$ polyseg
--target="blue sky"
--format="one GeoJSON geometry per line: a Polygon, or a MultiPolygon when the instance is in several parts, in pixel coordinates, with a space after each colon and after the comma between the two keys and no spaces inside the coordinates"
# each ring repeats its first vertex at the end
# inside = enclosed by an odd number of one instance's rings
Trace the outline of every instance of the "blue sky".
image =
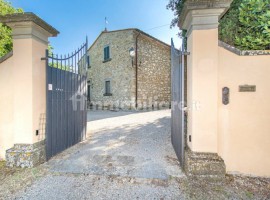
{"type": "Polygon", "coordinates": [[[159,39],[167,43],[170,43],[170,39],[174,37],[175,46],[180,48],[181,39],[177,36],[178,28],[170,29],[169,25],[173,17],[172,11],[166,9],[166,6],[169,0],[76,0],[10,0],[13,6],[22,8],[27,12],[33,12],[57,29],[61,33],[55,38],[50,38],[50,42],[54,48],[54,52],[62,54],[69,53],[82,44],[85,40],[86,35],[88,36],[89,44],[90,46],[104,28],[105,26],[105,17],[107,17],[108,23],[108,30],[113,30],[129,28],[138,28],[159,39]]]}

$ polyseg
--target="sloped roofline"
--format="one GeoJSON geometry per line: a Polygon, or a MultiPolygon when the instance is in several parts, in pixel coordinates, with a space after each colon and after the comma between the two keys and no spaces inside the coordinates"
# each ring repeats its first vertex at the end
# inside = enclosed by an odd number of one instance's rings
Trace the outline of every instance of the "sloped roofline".
{"type": "Polygon", "coordinates": [[[143,35],[149,38],[154,40],[163,45],[170,48],[171,46],[168,44],[154,37],[139,29],[135,28],[129,28],[125,29],[122,29],[110,31],[102,31],[93,43],[89,48],[88,50],[90,50],[94,45],[100,37],[102,34],[107,33],[119,32],[124,31],[135,31],[142,34],[143,35]]]}

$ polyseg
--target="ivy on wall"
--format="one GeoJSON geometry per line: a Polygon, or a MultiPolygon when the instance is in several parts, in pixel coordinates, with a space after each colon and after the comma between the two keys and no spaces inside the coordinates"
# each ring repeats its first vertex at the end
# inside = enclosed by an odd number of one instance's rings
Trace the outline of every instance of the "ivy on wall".
{"type": "Polygon", "coordinates": [[[270,0],[233,0],[231,7],[227,13],[223,17],[220,21],[219,32],[219,39],[226,43],[236,47],[242,50],[263,50],[270,49],[270,0]]]}

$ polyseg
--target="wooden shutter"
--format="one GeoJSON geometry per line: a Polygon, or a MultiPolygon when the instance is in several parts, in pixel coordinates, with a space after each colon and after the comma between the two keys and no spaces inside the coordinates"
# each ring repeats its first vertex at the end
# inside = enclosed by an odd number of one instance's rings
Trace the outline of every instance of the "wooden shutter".
{"type": "Polygon", "coordinates": [[[106,52],[107,54],[106,50],[106,46],[104,49],[104,60],[108,59],[106,57],[106,52]]]}
{"type": "Polygon", "coordinates": [[[108,45],[107,50],[107,59],[111,58],[110,57],[110,47],[108,45]]]}
{"type": "Polygon", "coordinates": [[[104,59],[105,61],[109,59],[110,57],[110,47],[108,46],[104,48],[104,59]]]}

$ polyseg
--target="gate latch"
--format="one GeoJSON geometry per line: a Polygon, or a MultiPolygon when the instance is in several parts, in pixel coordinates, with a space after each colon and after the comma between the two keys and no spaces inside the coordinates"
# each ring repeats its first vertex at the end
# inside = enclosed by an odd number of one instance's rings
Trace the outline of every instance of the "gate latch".
{"type": "Polygon", "coordinates": [[[184,51],[183,53],[182,51],[182,55],[190,55],[190,52],[184,51]]]}

